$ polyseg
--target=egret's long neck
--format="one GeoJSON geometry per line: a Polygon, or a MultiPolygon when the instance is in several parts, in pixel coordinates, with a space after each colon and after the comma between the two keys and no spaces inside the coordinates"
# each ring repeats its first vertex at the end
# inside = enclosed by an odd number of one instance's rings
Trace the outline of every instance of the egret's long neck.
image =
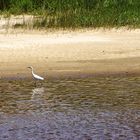
{"type": "Polygon", "coordinates": [[[34,68],[31,68],[32,74],[34,74],[33,69],[34,68]]]}

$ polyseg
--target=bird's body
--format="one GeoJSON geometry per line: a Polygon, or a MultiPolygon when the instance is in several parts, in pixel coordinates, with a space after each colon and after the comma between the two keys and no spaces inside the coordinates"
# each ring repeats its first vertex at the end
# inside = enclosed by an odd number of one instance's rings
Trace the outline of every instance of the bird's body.
{"type": "Polygon", "coordinates": [[[44,78],[38,75],[33,72],[33,67],[31,66],[27,68],[30,68],[32,70],[32,74],[34,79],[39,80],[44,80],[44,78]]]}
{"type": "Polygon", "coordinates": [[[33,77],[38,80],[44,80],[44,78],[40,76],[33,73],[33,77]]]}

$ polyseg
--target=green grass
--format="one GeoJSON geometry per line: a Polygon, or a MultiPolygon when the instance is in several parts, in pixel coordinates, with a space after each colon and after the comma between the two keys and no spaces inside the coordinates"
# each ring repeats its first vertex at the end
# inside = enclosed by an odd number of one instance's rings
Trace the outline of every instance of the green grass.
{"type": "Polygon", "coordinates": [[[41,20],[35,21],[33,28],[66,28],[97,27],[108,27],[106,28],[115,27],[119,27],[126,26],[134,28],[139,28],[140,26],[140,0],[5,0],[0,0],[0,7],[1,13],[7,13],[5,12],[12,14],[28,14],[39,15],[41,18],[41,20]]]}

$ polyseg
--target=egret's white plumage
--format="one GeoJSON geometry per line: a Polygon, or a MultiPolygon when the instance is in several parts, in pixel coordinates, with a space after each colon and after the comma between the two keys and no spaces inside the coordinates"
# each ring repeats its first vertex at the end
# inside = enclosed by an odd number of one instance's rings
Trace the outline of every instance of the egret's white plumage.
{"type": "Polygon", "coordinates": [[[27,68],[30,68],[32,70],[32,74],[35,79],[38,80],[44,80],[44,78],[38,75],[33,72],[33,67],[31,66],[27,68]]]}

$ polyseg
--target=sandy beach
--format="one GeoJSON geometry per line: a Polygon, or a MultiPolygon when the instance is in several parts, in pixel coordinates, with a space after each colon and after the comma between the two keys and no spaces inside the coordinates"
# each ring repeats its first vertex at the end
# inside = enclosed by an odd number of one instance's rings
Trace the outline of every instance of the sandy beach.
{"type": "Polygon", "coordinates": [[[45,77],[58,77],[78,75],[81,76],[87,75],[124,73],[125,74],[140,74],[140,30],[138,29],[133,30],[121,29],[105,29],[107,30],[100,29],[96,30],[90,29],[83,29],[85,30],[65,31],[53,31],[53,32],[29,30],[24,31],[14,30],[10,32],[0,32],[0,77],[3,78],[13,77],[16,78],[24,78],[31,77],[30,71],[27,68],[27,66],[34,66],[35,72],[45,77]]]}

